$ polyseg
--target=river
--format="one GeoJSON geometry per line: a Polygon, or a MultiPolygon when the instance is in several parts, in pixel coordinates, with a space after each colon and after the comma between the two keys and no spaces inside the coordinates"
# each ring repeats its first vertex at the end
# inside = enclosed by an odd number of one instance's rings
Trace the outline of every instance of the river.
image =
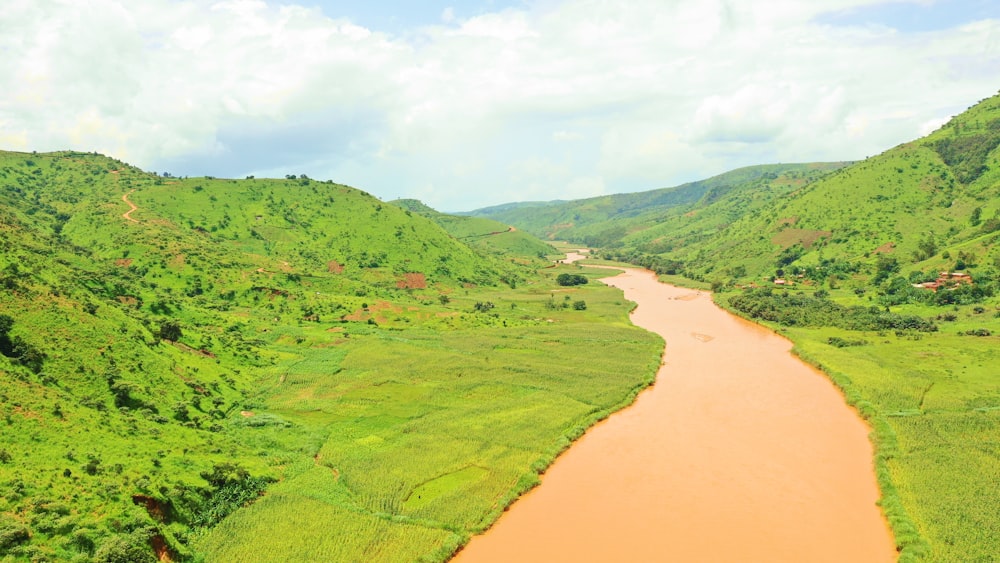
{"type": "Polygon", "coordinates": [[[592,428],[547,470],[541,485],[517,501],[486,533],[473,539],[454,560],[460,563],[557,561],[800,562],[893,562],[896,554],[890,531],[875,501],[879,500],[868,428],[825,376],[790,354],[791,343],[766,329],[732,315],[714,305],[708,293],[661,284],[650,271],[628,268],[624,273],[601,281],[622,289],[626,298],[639,304],[632,316],[633,323],[664,336],[667,346],[656,383],[632,405],[592,428]]]}

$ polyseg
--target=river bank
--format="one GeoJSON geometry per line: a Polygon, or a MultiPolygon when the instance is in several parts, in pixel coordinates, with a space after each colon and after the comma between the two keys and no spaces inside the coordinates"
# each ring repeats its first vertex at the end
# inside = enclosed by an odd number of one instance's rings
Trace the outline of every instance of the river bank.
{"type": "Polygon", "coordinates": [[[472,540],[455,561],[555,561],[666,560],[689,561],[892,561],[895,556],[891,534],[876,504],[878,497],[867,427],[825,377],[790,354],[790,342],[757,325],[732,316],[715,306],[707,293],[660,284],[650,272],[630,268],[622,274],[602,281],[623,289],[626,298],[638,303],[632,322],[664,337],[668,347],[655,386],[641,394],[635,404],[594,427],[555,462],[542,479],[542,485],[518,501],[487,533],[472,540]]]}

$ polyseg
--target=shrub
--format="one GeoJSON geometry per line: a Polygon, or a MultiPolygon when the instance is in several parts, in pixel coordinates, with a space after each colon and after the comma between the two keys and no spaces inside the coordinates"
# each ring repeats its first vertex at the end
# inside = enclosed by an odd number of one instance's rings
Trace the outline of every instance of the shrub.
{"type": "Polygon", "coordinates": [[[573,286],[586,284],[590,281],[585,276],[578,274],[574,274],[562,273],[557,276],[556,281],[560,286],[573,286]]]}
{"type": "Polygon", "coordinates": [[[18,521],[4,517],[0,524],[0,554],[15,546],[28,540],[30,536],[28,529],[18,521]]]}
{"type": "Polygon", "coordinates": [[[587,308],[586,302],[582,300],[578,300],[580,301],[575,301],[573,304],[573,309],[576,310],[586,310],[587,308]]]}
{"type": "Polygon", "coordinates": [[[179,323],[176,321],[170,320],[172,321],[166,321],[161,324],[159,331],[159,335],[160,339],[176,342],[182,337],[182,331],[179,323]]]}
{"type": "Polygon", "coordinates": [[[990,330],[983,328],[979,328],[977,329],[973,329],[962,332],[959,332],[960,335],[986,337],[993,336],[990,330]]]}
{"type": "Polygon", "coordinates": [[[142,529],[131,533],[112,536],[103,542],[94,555],[94,560],[98,563],[154,563],[158,560],[153,553],[149,541],[151,534],[150,530],[142,529]]]}
{"type": "Polygon", "coordinates": [[[844,339],[839,337],[830,337],[827,342],[831,345],[840,348],[859,346],[863,346],[868,344],[868,341],[863,339],[853,340],[844,339]]]}

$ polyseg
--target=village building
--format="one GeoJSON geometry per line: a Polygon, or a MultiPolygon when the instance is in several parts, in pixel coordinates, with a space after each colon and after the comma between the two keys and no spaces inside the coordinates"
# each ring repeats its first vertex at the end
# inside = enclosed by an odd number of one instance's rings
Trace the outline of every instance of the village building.
{"type": "Polygon", "coordinates": [[[953,290],[964,284],[970,285],[974,284],[972,277],[968,273],[960,272],[940,272],[938,278],[933,281],[917,284],[913,284],[913,287],[925,289],[929,289],[935,292],[942,287],[948,290],[953,290]]]}

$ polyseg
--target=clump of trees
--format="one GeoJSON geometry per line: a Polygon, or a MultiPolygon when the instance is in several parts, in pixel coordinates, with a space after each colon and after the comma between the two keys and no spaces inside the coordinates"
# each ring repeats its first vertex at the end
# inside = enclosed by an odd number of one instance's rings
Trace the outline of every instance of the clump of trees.
{"type": "Polygon", "coordinates": [[[747,290],[743,293],[730,298],[729,303],[732,308],[754,319],[769,321],[788,326],[829,326],[852,330],[914,330],[924,332],[934,332],[938,330],[937,326],[932,322],[917,316],[893,313],[878,307],[844,306],[824,298],[783,292],[775,292],[768,288],[747,290]]]}
{"type": "Polygon", "coordinates": [[[14,319],[8,315],[0,315],[0,353],[26,367],[36,374],[40,373],[44,362],[46,358],[45,354],[19,336],[10,337],[10,331],[14,325],[14,319]]]}
{"type": "Polygon", "coordinates": [[[574,286],[587,284],[589,281],[585,276],[578,274],[561,273],[557,276],[556,281],[560,286],[574,286]]]}

